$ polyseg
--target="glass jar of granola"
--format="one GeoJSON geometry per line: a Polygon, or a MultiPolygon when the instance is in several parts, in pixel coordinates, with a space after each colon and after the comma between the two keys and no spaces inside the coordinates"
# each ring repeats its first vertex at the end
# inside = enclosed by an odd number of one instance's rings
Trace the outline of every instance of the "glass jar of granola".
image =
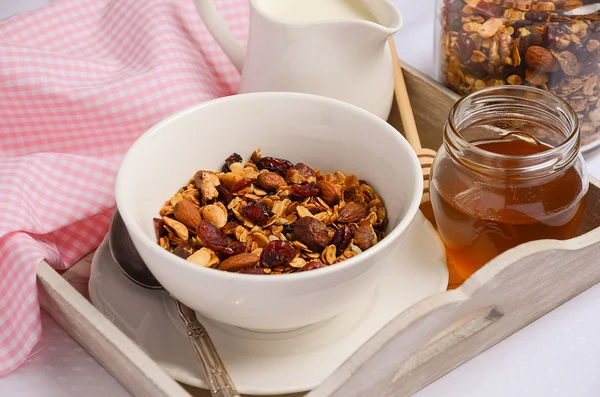
{"type": "Polygon", "coordinates": [[[544,89],[565,99],[577,113],[581,123],[581,141],[584,149],[600,143],[600,13],[597,1],[583,0],[438,0],[438,20],[440,24],[436,34],[440,44],[437,55],[439,68],[438,73],[440,81],[458,94],[463,96],[486,87],[498,85],[526,85],[544,89]]]}

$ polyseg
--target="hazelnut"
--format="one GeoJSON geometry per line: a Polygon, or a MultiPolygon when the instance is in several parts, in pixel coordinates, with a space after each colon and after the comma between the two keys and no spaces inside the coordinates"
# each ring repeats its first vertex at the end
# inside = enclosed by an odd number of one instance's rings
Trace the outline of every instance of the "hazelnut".
{"type": "Polygon", "coordinates": [[[358,221],[364,218],[367,214],[367,209],[364,205],[352,202],[349,202],[343,207],[339,210],[339,214],[337,220],[338,222],[343,223],[353,223],[358,221]]]}
{"type": "Polygon", "coordinates": [[[178,256],[184,259],[186,259],[194,253],[194,251],[190,244],[186,243],[181,243],[174,249],[173,253],[178,256]]]}
{"type": "Polygon", "coordinates": [[[312,217],[307,217],[299,218],[296,222],[292,232],[293,239],[299,241],[305,245],[311,250],[317,252],[323,250],[329,243],[331,239],[326,224],[312,217]]]}
{"type": "Polygon", "coordinates": [[[260,187],[266,191],[275,191],[279,188],[286,185],[286,181],[283,177],[276,173],[268,171],[259,173],[257,178],[257,182],[260,187]]]}
{"type": "Polygon", "coordinates": [[[354,233],[354,244],[358,246],[362,251],[366,250],[377,243],[377,237],[375,232],[371,224],[368,220],[361,220],[358,225],[354,233]]]}

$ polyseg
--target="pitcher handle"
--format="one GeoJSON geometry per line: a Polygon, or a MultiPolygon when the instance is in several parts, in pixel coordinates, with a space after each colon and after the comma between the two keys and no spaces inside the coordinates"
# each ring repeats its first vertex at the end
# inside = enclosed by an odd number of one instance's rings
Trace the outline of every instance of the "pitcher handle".
{"type": "Polygon", "coordinates": [[[219,14],[214,4],[213,0],[195,0],[196,7],[200,16],[208,30],[239,72],[241,73],[243,65],[244,53],[242,46],[238,42],[224,20],[219,14]]]}

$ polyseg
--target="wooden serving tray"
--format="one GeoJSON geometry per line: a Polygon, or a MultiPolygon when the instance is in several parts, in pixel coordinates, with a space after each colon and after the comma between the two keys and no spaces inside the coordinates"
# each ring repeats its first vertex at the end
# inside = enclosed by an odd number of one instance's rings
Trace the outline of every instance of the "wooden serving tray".
{"type": "MultiPolygon", "coordinates": [[[[457,289],[439,293],[418,303],[394,319],[364,345],[318,388],[310,392],[285,396],[328,397],[378,396],[409,396],[600,281],[600,181],[592,178],[586,211],[577,237],[567,241],[541,240],[519,246],[499,256],[482,268],[457,289]]],[[[41,306],[113,375],[132,395],[143,397],[210,397],[208,391],[181,385],[172,379],[149,357],[89,303],[87,299],[46,263],[41,262],[37,271],[41,306]]],[[[459,97],[411,67],[405,67],[405,77],[424,147],[435,149],[440,147],[442,131],[449,109],[459,97]]],[[[401,123],[394,108],[389,122],[400,130],[401,123]]]]}

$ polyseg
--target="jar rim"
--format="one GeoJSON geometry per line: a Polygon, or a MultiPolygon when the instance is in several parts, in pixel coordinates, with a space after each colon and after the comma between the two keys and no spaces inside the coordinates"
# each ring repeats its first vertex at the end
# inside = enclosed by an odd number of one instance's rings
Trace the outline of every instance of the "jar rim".
{"type": "Polygon", "coordinates": [[[484,88],[462,97],[451,107],[447,121],[447,125],[452,131],[455,137],[459,138],[462,149],[466,149],[478,155],[487,157],[496,160],[542,160],[555,157],[566,151],[573,151],[578,152],[580,145],[580,122],[576,113],[569,103],[562,98],[547,91],[536,87],[524,86],[501,85],[484,88]],[[455,124],[457,113],[466,101],[472,101],[479,96],[484,97],[499,91],[528,92],[549,99],[553,101],[562,108],[570,126],[568,134],[565,135],[565,139],[559,144],[547,150],[533,154],[517,155],[503,154],[489,151],[481,148],[465,139],[455,124]]]}

